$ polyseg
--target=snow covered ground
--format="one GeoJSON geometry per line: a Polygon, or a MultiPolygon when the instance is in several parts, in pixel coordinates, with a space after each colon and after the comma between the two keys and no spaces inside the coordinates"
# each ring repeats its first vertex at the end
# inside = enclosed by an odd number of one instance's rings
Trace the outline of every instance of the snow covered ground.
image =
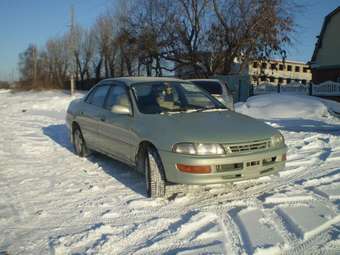
{"type": "Polygon", "coordinates": [[[265,120],[269,124],[281,130],[289,147],[287,168],[276,175],[255,180],[236,183],[232,185],[212,185],[205,193],[198,188],[190,187],[191,191],[185,195],[156,200],[145,198],[143,178],[123,164],[98,154],[85,159],[75,156],[68,140],[64,119],[66,107],[72,98],[61,92],[24,92],[12,94],[8,91],[0,91],[0,250],[12,254],[213,254],[340,254],[340,119],[331,116],[322,102],[312,97],[288,95],[266,95],[250,98],[248,102],[236,106],[237,111],[265,120]]]}

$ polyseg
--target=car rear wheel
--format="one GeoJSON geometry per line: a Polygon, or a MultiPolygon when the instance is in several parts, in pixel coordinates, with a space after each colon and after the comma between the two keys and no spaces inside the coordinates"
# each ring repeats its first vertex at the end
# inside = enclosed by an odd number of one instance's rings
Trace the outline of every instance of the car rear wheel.
{"type": "Polygon", "coordinates": [[[164,197],[165,193],[165,181],[164,170],[163,165],[159,156],[157,152],[154,148],[150,147],[146,150],[146,151],[144,159],[144,169],[147,195],[153,198],[164,197]]]}
{"type": "Polygon", "coordinates": [[[86,146],[86,144],[80,129],[78,126],[74,131],[73,134],[73,140],[74,150],[77,155],[81,157],[84,157],[88,155],[88,150],[86,146]]]}

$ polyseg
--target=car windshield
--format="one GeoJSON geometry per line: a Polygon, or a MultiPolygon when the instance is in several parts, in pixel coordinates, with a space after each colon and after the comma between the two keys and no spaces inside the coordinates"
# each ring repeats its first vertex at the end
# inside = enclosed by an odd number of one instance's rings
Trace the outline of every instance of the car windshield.
{"type": "Polygon", "coordinates": [[[200,111],[215,109],[227,109],[225,106],[211,96],[205,91],[201,89],[197,86],[191,83],[171,82],[154,82],[150,83],[145,83],[132,86],[135,95],[137,104],[139,111],[145,114],[155,114],[172,112],[200,111]]]}

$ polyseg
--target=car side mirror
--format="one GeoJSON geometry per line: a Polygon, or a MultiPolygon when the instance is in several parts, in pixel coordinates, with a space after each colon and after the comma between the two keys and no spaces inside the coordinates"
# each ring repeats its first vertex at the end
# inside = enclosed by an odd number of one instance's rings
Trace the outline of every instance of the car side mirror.
{"type": "Polygon", "coordinates": [[[128,106],[116,105],[112,107],[111,110],[112,113],[123,115],[130,115],[131,113],[131,111],[129,107],[128,106]]]}

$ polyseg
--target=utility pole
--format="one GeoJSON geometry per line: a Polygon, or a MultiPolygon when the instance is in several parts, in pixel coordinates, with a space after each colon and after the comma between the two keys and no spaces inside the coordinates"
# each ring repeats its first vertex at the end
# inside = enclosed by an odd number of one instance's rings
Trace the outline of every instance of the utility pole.
{"type": "Polygon", "coordinates": [[[15,71],[14,67],[11,71],[10,75],[9,79],[10,77],[9,81],[12,83],[16,82],[15,81],[15,71]]]}
{"type": "Polygon", "coordinates": [[[71,5],[70,10],[70,26],[69,24],[70,30],[69,48],[71,55],[71,61],[70,80],[70,92],[72,96],[74,93],[75,85],[74,76],[75,72],[74,53],[75,49],[74,26],[74,9],[73,5],[71,5]]]}
{"type": "Polygon", "coordinates": [[[37,85],[37,49],[35,45],[34,45],[32,49],[33,65],[33,87],[36,87],[37,85]]]}

